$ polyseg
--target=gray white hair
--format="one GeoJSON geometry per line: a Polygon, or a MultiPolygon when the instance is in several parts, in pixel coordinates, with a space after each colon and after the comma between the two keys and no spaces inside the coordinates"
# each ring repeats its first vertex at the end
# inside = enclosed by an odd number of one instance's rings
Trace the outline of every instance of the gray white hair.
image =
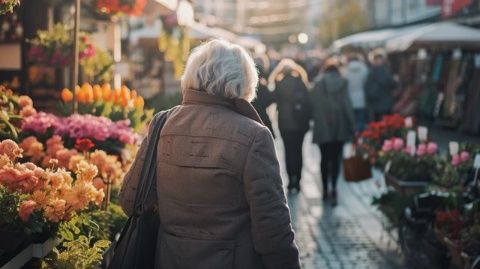
{"type": "Polygon", "coordinates": [[[188,89],[201,90],[213,95],[225,97],[231,99],[244,99],[250,102],[256,97],[256,89],[258,81],[258,74],[253,60],[246,50],[239,46],[223,40],[214,39],[195,48],[189,57],[181,81],[181,87],[183,91],[188,89]]]}

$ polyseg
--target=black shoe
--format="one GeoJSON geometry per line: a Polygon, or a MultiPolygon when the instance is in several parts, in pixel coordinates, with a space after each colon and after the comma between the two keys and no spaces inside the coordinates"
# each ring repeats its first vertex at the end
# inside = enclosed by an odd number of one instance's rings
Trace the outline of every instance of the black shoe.
{"type": "Polygon", "coordinates": [[[324,191],[322,197],[323,195],[322,199],[325,203],[328,199],[328,191],[324,191]]]}
{"type": "Polygon", "coordinates": [[[337,201],[337,194],[336,190],[333,190],[332,193],[332,200],[331,202],[333,207],[337,206],[338,202],[337,201]]]}
{"type": "Polygon", "coordinates": [[[300,178],[299,178],[295,180],[294,184],[294,188],[298,190],[296,191],[300,192],[301,189],[300,184],[300,178]]]}
{"type": "Polygon", "coordinates": [[[287,188],[289,191],[295,189],[297,189],[299,192],[300,188],[299,185],[299,181],[296,176],[293,176],[289,178],[289,183],[287,187],[287,188]]]}

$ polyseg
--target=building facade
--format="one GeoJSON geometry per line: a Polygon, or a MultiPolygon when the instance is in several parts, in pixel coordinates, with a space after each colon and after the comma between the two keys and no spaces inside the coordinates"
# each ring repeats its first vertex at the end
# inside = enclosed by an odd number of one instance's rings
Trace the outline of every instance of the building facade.
{"type": "Polygon", "coordinates": [[[369,12],[370,19],[369,17],[370,28],[374,29],[381,28],[412,24],[424,21],[434,20],[440,17],[442,12],[442,8],[441,5],[431,5],[425,0],[368,0],[369,12]]]}
{"type": "Polygon", "coordinates": [[[314,40],[320,22],[319,18],[322,8],[322,3],[326,0],[286,0],[282,1],[274,0],[195,0],[194,4],[196,20],[210,26],[214,26],[224,28],[235,32],[242,35],[247,35],[257,37],[268,43],[282,42],[286,42],[289,36],[296,35],[302,32],[306,33],[314,40]]]}

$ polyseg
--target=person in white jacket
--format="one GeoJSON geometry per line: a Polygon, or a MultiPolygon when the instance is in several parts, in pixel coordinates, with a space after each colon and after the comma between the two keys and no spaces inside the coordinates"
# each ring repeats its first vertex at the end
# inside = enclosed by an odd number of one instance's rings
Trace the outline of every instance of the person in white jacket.
{"type": "Polygon", "coordinates": [[[363,131],[367,122],[366,98],[365,91],[365,86],[369,72],[369,70],[366,64],[360,60],[358,56],[353,55],[348,58],[348,64],[344,72],[344,76],[348,81],[348,89],[354,111],[355,117],[356,127],[356,131],[359,132],[363,131]]]}

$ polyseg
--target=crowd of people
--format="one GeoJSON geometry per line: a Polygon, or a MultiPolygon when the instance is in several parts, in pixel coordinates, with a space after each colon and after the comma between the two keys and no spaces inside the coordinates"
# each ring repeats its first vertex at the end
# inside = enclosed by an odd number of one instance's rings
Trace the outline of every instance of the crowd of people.
{"type": "Polygon", "coordinates": [[[272,122],[267,113],[267,108],[275,102],[278,113],[278,128],[285,147],[285,157],[289,191],[295,190],[300,191],[300,181],[302,177],[302,146],[305,135],[313,123],[313,143],[318,144],[322,158],[320,166],[321,170],[323,190],[322,196],[324,201],[331,200],[332,205],[336,205],[337,201],[336,181],[339,176],[343,145],[353,139],[355,135],[364,130],[369,121],[378,120],[383,116],[392,112],[394,101],[394,93],[398,86],[397,82],[389,71],[385,57],[381,54],[372,55],[370,63],[359,55],[350,54],[344,64],[337,58],[328,58],[320,64],[313,64],[304,60],[285,58],[275,62],[273,67],[266,55],[259,56],[255,60],[259,73],[259,84],[256,98],[253,104],[265,124],[275,137],[272,122]]]}

